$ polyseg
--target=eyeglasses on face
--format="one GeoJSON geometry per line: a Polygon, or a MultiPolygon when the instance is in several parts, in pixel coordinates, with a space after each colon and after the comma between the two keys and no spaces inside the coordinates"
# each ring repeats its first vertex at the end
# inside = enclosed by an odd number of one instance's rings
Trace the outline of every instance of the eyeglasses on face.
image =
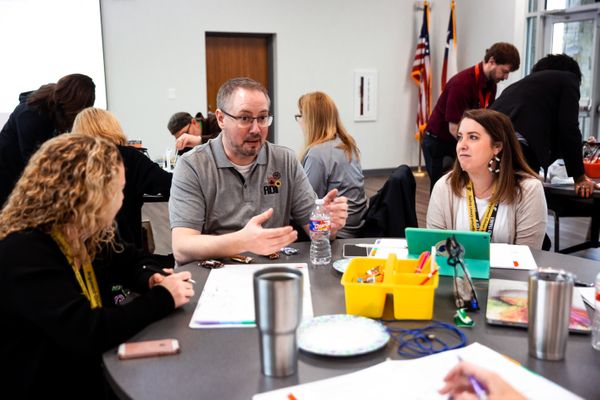
{"type": "Polygon", "coordinates": [[[255,119],[259,127],[267,127],[271,125],[273,121],[273,115],[261,115],[256,117],[248,116],[234,116],[223,110],[221,110],[224,114],[237,121],[239,128],[246,128],[251,127],[255,119]]]}
{"type": "Polygon", "coordinates": [[[300,114],[295,114],[294,117],[297,123],[302,117],[302,115],[300,114]]]}

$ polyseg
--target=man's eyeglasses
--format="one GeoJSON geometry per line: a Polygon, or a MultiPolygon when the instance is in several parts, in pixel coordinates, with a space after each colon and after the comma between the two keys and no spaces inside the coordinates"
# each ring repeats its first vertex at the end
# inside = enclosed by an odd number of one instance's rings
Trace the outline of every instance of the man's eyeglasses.
{"type": "Polygon", "coordinates": [[[224,114],[237,121],[239,128],[246,128],[251,127],[255,119],[259,127],[267,127],[271,125],[273,121],[273,115],[263,115],[255,117],[249,116],[234,116],[223,110],[221,110],[224,114]]]}
{"type": "Polygon", "coordinates": [[[448,265],[452,266],[454,271],[453,288],[454,295],[457,308],[465,308],[474,311],[479,309],[478,301],[474,285],[469,272],[463,261],[464,248],[459,244],[453,235],[446,240],[446,250],[448,253],[448,265]]]}
{"type": "Polygon", "coordinates": [[[294,117],[296,122],[300,121],[299,120],[300,118],[301,120],[302,116],[301,114],[295,114],[294,117]]]}

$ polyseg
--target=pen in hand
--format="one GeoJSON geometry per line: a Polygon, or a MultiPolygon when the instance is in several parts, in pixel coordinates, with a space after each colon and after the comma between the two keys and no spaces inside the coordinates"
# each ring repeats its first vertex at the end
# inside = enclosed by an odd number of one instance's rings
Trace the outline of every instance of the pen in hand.
{"type": "MultiPolygon", "coordinates": [[[[160,268],[150,265],[144,265],[142,268],[149,271],[161,274],[161,275],[166,276],[171,275],[171,273],[169,273],[160,268]]],[[[196,283],[192,278],[185,280],[193,284],[197,284],[196,283]]]]}
{"type": "MultiPolygon", "coordinates": [[[[487,399],[487,392],[484,388],[482,384],[472,375],[468,375],[466,376],[470,383],[476,396],[477,396],[477,399],[487,399]]],[[[459,355],[457,356],[460,363],[463,361],[462,357],[459,355]]]]}

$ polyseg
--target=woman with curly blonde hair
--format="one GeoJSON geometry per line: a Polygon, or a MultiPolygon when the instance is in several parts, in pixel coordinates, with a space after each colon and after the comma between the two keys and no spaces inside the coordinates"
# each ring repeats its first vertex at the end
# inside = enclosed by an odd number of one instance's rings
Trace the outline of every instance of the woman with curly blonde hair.
{"type": "Polygon", "coordinates": [[[347,238],[359,236],[363,225],[368,203],[364,188],[364,178],[360,161],[360,152],[354,139],[344,127],[333,99],[323,92],[314,92],[305,94],[299,98],[298,103],[299,114],[295,116],[304,134],[305,140],[305,146],[301,153],[301,162],[312,186],[318,197],[321,198],[334,188],[338,190],[338,196],[345,196],[348,200],[348,216],[346,224],[337,234],[337,238],[347,238]]]}
{"type": "Polygon", "coordinates": [[[3,316],[2,340],[0,344],[0,366],[5,368],[6,390],[23,398],[59,397],[64,398],[102,398],[107,389],[101,369],[101,354],[124,341],[139,330],[188,302],[194,293],[187,272],[164,276],[149,272],[142,268],[148,261],[132,248],[115,245],[113,219],[123,200],[124,168],[117,148],[106,140],[70,133],[49,140],[33,155],[0,214],[0,309],[3,316]],[[124,282],[141,295],[126,305],[115,306],[108,295],[114,282],[124,282]]]}
{"type": "MultiPolygon", "coordinates": [[[[125,172],[126,180],[123,204],[116,217],[120,238],[123,242],[132,244],[139,249],[143,248],[141,211],[144,201],[144,194],[159,194],[168,195],[170,190],[172,174],[164,170],[137,149],[127,146],[127,138],[117,118],[110,112],[102,109],[90,107],[83,110],[76,116],[73,126],[72,133],[79,133],[90,136],[104,138],[117,145],[125,166],[125,172]]],[[[169,260],[172,267],[174,261],[169,260]]]]}

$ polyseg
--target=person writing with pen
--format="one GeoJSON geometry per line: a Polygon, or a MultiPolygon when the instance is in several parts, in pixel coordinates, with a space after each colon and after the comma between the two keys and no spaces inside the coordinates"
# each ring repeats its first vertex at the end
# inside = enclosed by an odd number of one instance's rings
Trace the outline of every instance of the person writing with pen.
{"type": "Polygon", "coordinates": [[[168,269],[158,273],[142,269],[144,265],[151,265],[152,260],[144,258],[135,248],[119,244],[115,238],[114,218],[122,203],[125,180],[123,163],[117,147],[104,139],[78,134],[64,134],[48,141],[33,155],[0,214],[0,311],[3,317],[3,327],[0,331],[0,365],[4,372],[3,391],[11,398],[71,398],[102,399],[112,395],[101,368],[102,353],[125,341],[143,328],[187,303],[194,294],[190,272],[174,273],[168,269]],[[126,304],[116,306],[111,299],[111,287],[116,283],[125,284],[141,295],[126,304]]]}
{"type": "Polygon", "coordinates": [[[497,374],[493,372],[468,362],[462,361],[450,370],[444,379],[444,385],[438,392],[443,395],[449,395],[451,399],[456,400],[478,399],[497,400],[525,400],[525,397],[497,374]]]}

